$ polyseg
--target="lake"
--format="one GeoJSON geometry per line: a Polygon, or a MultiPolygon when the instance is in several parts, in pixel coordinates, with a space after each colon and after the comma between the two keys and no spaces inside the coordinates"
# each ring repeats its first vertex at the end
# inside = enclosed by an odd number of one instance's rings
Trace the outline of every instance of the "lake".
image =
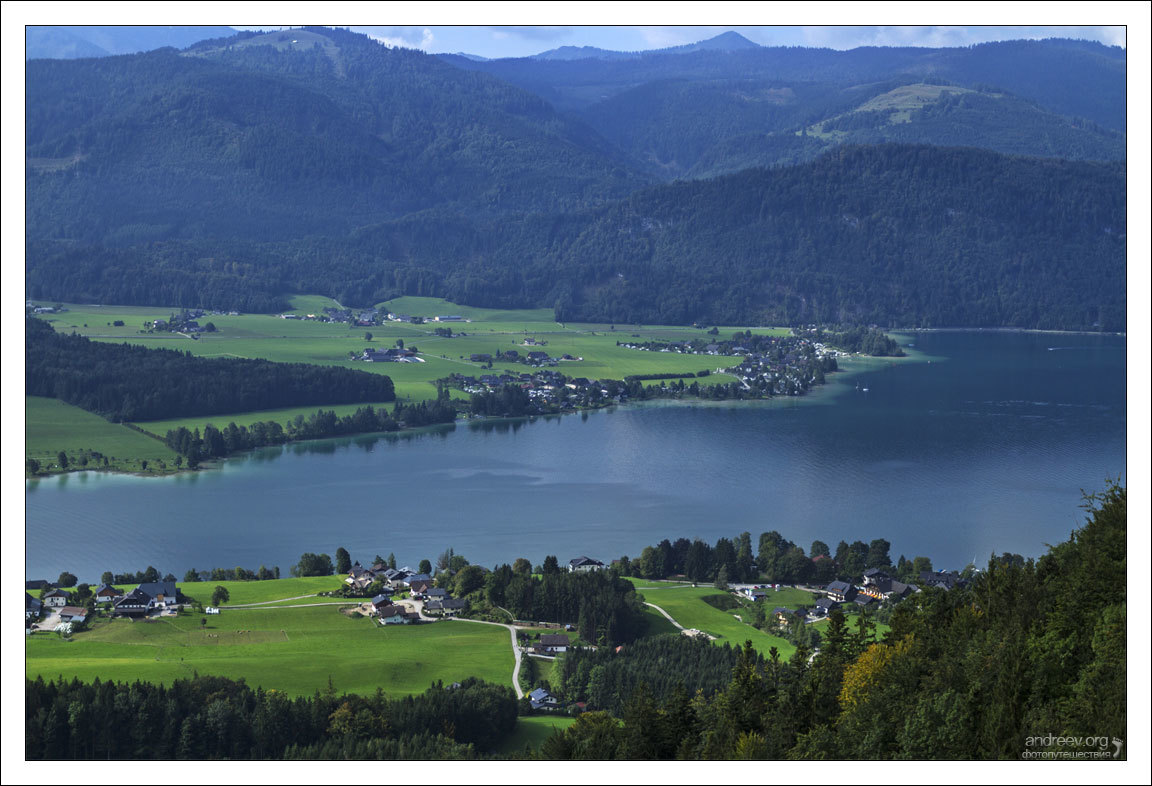
{"type": "Polygon", "coordinates": [[[391,552],[411,567],[451,547],[473,562],[490,566],[524,556],[536,563],[553,553],[563,562],[581,554],[607,561],[669,537],[716,539],[775,529],[807,550],[812,541],[888,539],[892,557],[927,555],[937,568],[961,568],[971,560],[982,566],[993,551],[1038,556],[1084,522],[1080,490],[1101,491],[1106,479],[1126,475],[1126,345],[1124,337],[996,332],[927,332],[904,336],[923,357],[857,362],[806,399],[736,404],[638,404],[585,414],[522,421],[463,424],[406,436],[374,435],[260,450],[224,461],[220,468],[161,479],[86,472],[26,482],[26,575],[53,580],[65,568],[92,583],[105,571],[133,572],[151,565],[181,577],[188,568],[280,566],[283,576],[304,551],[333,553],[342,545],[361,563],[391,552]]]}

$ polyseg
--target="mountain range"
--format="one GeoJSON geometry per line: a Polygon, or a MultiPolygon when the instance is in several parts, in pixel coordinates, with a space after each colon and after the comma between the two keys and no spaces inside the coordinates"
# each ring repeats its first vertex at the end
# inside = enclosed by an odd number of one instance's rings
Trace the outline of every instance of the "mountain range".
{"type": "Polygon", "coordinates": [[[324,292],[356,306],[404,293],[448,296],[465,304],[555,307],[563,318],[623,321],[871,321],[883,324],[993,324],[1064,327],[1122,324],[1124,316],[1124,51],[1073,40],[1009,42],[964,48],[826,50],[760,47],[733,33],[689,47],[638,54],[553,50],[532,58],[484,60],[390,48],[344,29],[307,28],[210,37],[180,51],[170,48],[113,58],[29,60],[26,71],[26,274],[31,297],[274,310],[291,291],[324,292]]]}

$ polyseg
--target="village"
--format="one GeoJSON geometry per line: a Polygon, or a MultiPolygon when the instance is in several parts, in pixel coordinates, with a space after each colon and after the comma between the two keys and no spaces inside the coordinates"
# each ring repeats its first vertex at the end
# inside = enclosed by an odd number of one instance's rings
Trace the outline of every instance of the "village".
{"type": "MultiPolygon", "coordinates": [[[[595,644],[580,640],[574,622],[548,622],[514,619],[495,621],[483,614],[468,620],[471,611],[469,599],[451,595],[452,581],[438,581],[434,575],[379,561],[369,567],[353,564],[337,590],[319,593],[320,597],[347,598],[349,603],[332,602],[339,610],[371,619],[379,628],[428,624],[456,619],[508,628],[512,636],[517,676],[523,657],[549,661],[575,648],[597,649],[595,644]]],[[[175,580],[141,582],[131,589],[103,583],[93,591],[83,584],[68,589],[43,580],[26,582],[26,634],[51,632],[67,637],[80,633],[96,618],[155,621],[191,612],[213,615],[229,614],[227,606],[202,604],[185,596],[175,580]]],[[[949,590],[965,585],[967,581],[954,571],[921,571],[916,584],[900,582],[880,568],[865,570],[861,582],[833,581],[825,585],[786,587],[780,584],[733,584],[723,593],[754,605],[770,604],[777,591],[796,590],[812,593],[812,604],[778,605],[763,615],[782,630],[825,621],[837,608],[848,615],[899,601],[928,587],[949,590]]],[[[516,676],[517,693],[526,697],[532,710],[550,712],[566,709],[567,704],[550,693],[546,685],[533,687],[531,680],[522,690],[516,676]]],[[[609,564],[581,555],[560,568],[574,573],[617,569],[618,560],[609,564]]],[[[716,639],[707,632],[681,625],[656,604],[646,603],[668,618],[682,635],[716,639]]],[[[668,588],[692,585],[668,580],[668,588]]],[[[491,571],[475,565],[485,575],[491,571]]]]}

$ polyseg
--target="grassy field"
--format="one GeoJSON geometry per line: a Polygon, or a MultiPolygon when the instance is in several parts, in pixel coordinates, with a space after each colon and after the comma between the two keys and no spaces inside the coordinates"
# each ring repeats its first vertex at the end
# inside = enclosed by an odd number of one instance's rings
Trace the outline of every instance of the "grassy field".
{"type": "MultiPolygon", "coordinates": [[[[434,298],[404,297],[380,305],[394,312],[421,316],[460,315],[469,322],[415,324],[394,322],[368,328],[303,320],[288,320],[269,314],[205,315],[200,323],[212,322],[218,329],[195,340],[183,335],[145,332],[145,322],[169,318],[175,308],[67,304],[67,312],[42,316],[58,331],[75,332],[99,341],[132,343],[150,347],[176,349],[204,357],[236,357],[337,366],[391,376],[399,401],[420,401],[435,397],[435,380],[456,372],[475,376],[489,369],[468,359],[474,353],[494,354],[515,347],[523,354],[529,350],[521,344],[527,336],[544,343],[543,350],[556,358],[566,353],[580,360],[562,362],[556,369],[571,376],[621,379],[632,374],[652,374],[714,372],[729,361],[724,358],[638,351],[617,346],[618,342],[691,339],[709,336],[701,327],[556,323],[550,309],[510,310],[473,308],[434,298]],[[392,347],[399,341],[418,350],[423,363],[366,363],[350,359],[367,347],[392,347]],[[459,335],[449,338],[434,335],[434,329],[448,325],[459,335]]],[[[42,399],[26,419],[27,457],[54,461],[57,450],[86,447],[117,458],[116,469],[140,471],[142,459],[149,462],[148,472],[171,472],[176,455],[158,442],[62,404],[42,399]]],[[[258,421],[274,420],[285,424],[299,415],[306,417],[322,408],[350,415],[359,405],[323,405],[140,422],[134,425],[159,438],[175,428],[201,429],[209,422],[221,428],[231,422],[246,426],[258,421]]],[[[339,306],[331,298],[311,295],[291,297],[292,314],[320,313],[325,306],[339,306]]],[[[518,373],[531,369],[520,363],[499,363],[490,371],[518,373]]],[[[734,380],[724,373],[692,379],[705,386],[734,380]]],[[[787,335],[787,329],[755,328],[755,333],[787,335]]],[[[451,390],[453,398],[467,399],[463,391],[451,390]]],[[[719,328],[722,337],[739,328],[719,328]]],[[[374,402],[375,408],[390,406],[384,402],[374,402]]]]}
{"type": "Polygon", "coordinates": [[[166,683],[198,673],[219,675],[296,695],[309,695],[326,687],[330,677],[338,692],[372,693],[379,687],[391,695],[421,693],[435,680],[451,683],[473,675],[498,684],[510,683],[513,661],[506,630],[493,626],[448,622],[423,625],[381,627],[368,618],[347,616],[334,607],[226,610],[218,616],[187,615],[155,621],[101,620],[68,642],[51,633],[36,634],[26,640],[25,661],[27,677],[57,677],[166,683]]]}
{"type": "MultiPolygon", "coordinates": [[[[36,458],[46,467],[56,465],[58,451],[65,451],[73,461],[85,450],[98,452],[109,457],[109,467],[123,471],[142,471],[140,460],[148,460],[151,472],[162,472],[161,462],[171,471],[178,455],[160,442],[121,425],[111,423],[98,416],[55,399],[25,396],[26,458],[36,458]]],[[[88,464],[93,468],[104,466],[101,461],[88,464]]]]}
{"type": "MultiPolygon", "coordinates": [[[[400,400],[421,401],[435,396],[435,380],[456,372],[471,375],[485,373],[486,367],[468,360],[472,354],[493,354],[515,347],[524,355],[522,343],[528,336],[545,343],[543,350],[556,358],[566,353],[580,360],[562,362],[556,369],[571,376],[621,379],[632,374],[682,373],[688,375],[715,370],[729,361],[723,358],[637,351],[617,346],[617,342],[702,338],[708,335],[702,328],[667,326],[561,324],[554,321],[551,309],[505,310],[467,307],[434,298],[403,297],[380,305],[394,312],[421,316],[460,315],[470,322],[413,324],[394,322],[368,328],[303,320],[287,320],[267,314],[206,315],[200,323],[212,322],[219,330],[194,340],[186,336],[144,331],[145,322],[168,318],[176,310],[164,307],[101,306],[68,304],[66,312],[43,316],[58,331],[79,333],[95,340],[133,343],[150,347],[175,349],[206,357],[237,357],[338,366],[391,376],[400,400]],[[350,353],[357,355],[367,346],[382,348],[394,346],[398,340],[416,347],[424,363],[366,363],[350,359],[350,353]],[[460,335],[450,338],[436,336],[433,330],[447,325],[460,335]]],[[[317,406],[253,412],[239,412],[207,417],[180,418],[136,424],[158,437],[176,427],[202,428],[205,423],[247,425],[258,420],[277,420],[284,423],[298,415],[310,415],[317,406]]],[[[295,296],[290,300],[295,314],[319,313],[323,307],[339,305],[323,296],[295,296]]],[[[530,369],[518,363],[499,363],[491,370],[519,373],[530,369]]],[[[705,385],[732,381],[729,375],[716,374],[695,380],[705,385]]],[[[345,415],[355,410],[354,405],[323,407],[345,415]]],[[[787,334],[787,329],[757,328],[756,333],[787,334]]],[[[720,328],[720,335],[729,335],[738,328],[720,328]]],[[[453,390],[454,397],[466,398],[465,394],[453,390]]]]}
{"type": "MultiPolygon", "coordinates": [[[[186,596],[207,605],[216,586],[223,586],[228,590],[230,598],[224,607],[244,604],[263,603],[306,596],[313,596],[320,592],[338,589],[346,576],[340,575],[327,576],[291,578],[262,581],[235,581],[177,582],[181,592],[186,596]]],[[[311,602],[309,599],[298,602],[311,602]]],[[[326,600],[321,597],[314,600],[326,600]]]]}
{"type": "Polygon", "coordinates": [[[523,752],[527,748],[534,751],[538,750],[543,741],[556,729],[563,731],[575,722],[576,718],[559,715],[552,716],[526,716],[518,718],[516,726],[511,735],[497,748],[496,752],[502,754],[511,754],[523,752]]]}
{"type": "MultiPolygon", "coordinates": [[[[739,646],[749,639],[757,651],[767,656],[771,647],[776,647],[783,659],[790,658],[796,648],[783,638],[769,635],[737,619],[734,615],[740,613],[738,609],[728,612],[722,611],[705,602],[703,597],[726,594],[710,586],[694,587],[687,585],[664,582],[649,582],[637,579],[630,579],[644,595],[646,601],[662,608],[685,628],[695,628],[716,637],[716,643],[739,646]]],[[[789,588],[773,594],[764,602],[776,606],[809,605],[815,597],[810,593],[789,588]]]]}

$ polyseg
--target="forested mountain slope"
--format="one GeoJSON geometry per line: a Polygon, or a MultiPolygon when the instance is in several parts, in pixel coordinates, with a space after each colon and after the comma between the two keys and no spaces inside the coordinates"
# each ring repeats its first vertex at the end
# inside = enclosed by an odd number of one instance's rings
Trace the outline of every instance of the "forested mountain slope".
{"type": "Polygon", "coordinates": [[[404,294],[444,296],[457,302],[496,307],[555,306],[558,319],[649,323],[794,324],[813,322],[871,322],[888,325],[1122,329],[1125,321],[1125,178],[1123,165],[1009,157],[971,149],[889,145],[839,148],[810,163],[776,170],[755,169],[706,181],[687,181],[645,190],[611,205],[579,212],[502,217],[496,221],[432,211],[359,229],[353,234],[264,243],[192,241],[109,250],[48,244],[35,248],[38,264],[28,272],[32,296],[142,303],[156,290],[178,298],[177,306],[226,306],[246,297],[254,303],[287,291],[325,293],[351,305],[366,305],[404,294]]]}
{"type": "Polygon", "coordinates": [[[633,173],[597,134],[559,115],[541,99],[482,74],[463,72],[423,53],[388,48],[344,30],[320,30],[241,36],[203,43],[184,53],[162,50],[141,55],[82,61],[29,61],[27,71],[27,234],[32,239],[60,239],[116,246],[181,238],[228,237],[266,240],[346,231],[360,225],[446,204],[469,212],[573,209],[620,196],[649,181],[633,173]]]}
{"type": "Polygon", "coordinates": [[[1097,160],[1122,160],[1126,155],[1124,135],[1084,120],[1076,120],[1047,111],[1037,104],[990,88],[975,90],[948,84],[901,80],[846,85],[828,82],[757,80],[666,80],[645,84],[588,107],[578,115],[589,125],[662,177],[707,177],[757,166],[785,164],[811,159],[835,144],[896,142],[977,147],[1010,154],[1097,160]]]}
{"type": "MultiPolygon", "coordinates": [[[[92,60],[27,63],[26,278],[30,298],[266,311],[281,309],[290,293],[323,293],[355,307],[405,294],[439,296],[476,306],[554,307],[561,319],[734,324],[867,321],[881,324],[1122,329],[1125,312],[1125,165],[1003,156],[981,150],[896,144],[868,147],[827,145],[983,133],[988,144],[1048,145],[1045,155],[1094,157],[1084,150],[1122,139],[1085,121],[1077,125],[1009,94],[897,79],[852,89],[796,79],[784,87],[767,79],[722,96],[701,82],[641,86],[611,113],[586,112],[618,145],[520,88],[415,51],[391,49],[348,31],[313,28],[208,40],[191,48],[92,60]],[[711,180],[653,186],[682,168],[705,177],[750,165],[794,163],[799,166],[744,170],[711,180]],[[747,133],[766,124],[776,132],[747,133]]],[[[869,75],[936,59],[934,68],[972,55],[948,50],[759,50],[729,53],[699,52],[638,58],[645,64],[745,55],[766,58],[791,78],[805,62],[819,73],[869,75]]],[[[1064,49],[1106,64],[1117,61],[1106,47],[1063,42],[1064,49]]],[[[533,61],[543,66],[615,67],[615,61],[533,61]]],[[[1101,65],[1070,92],[1108,76],[1101,65]]]]}

